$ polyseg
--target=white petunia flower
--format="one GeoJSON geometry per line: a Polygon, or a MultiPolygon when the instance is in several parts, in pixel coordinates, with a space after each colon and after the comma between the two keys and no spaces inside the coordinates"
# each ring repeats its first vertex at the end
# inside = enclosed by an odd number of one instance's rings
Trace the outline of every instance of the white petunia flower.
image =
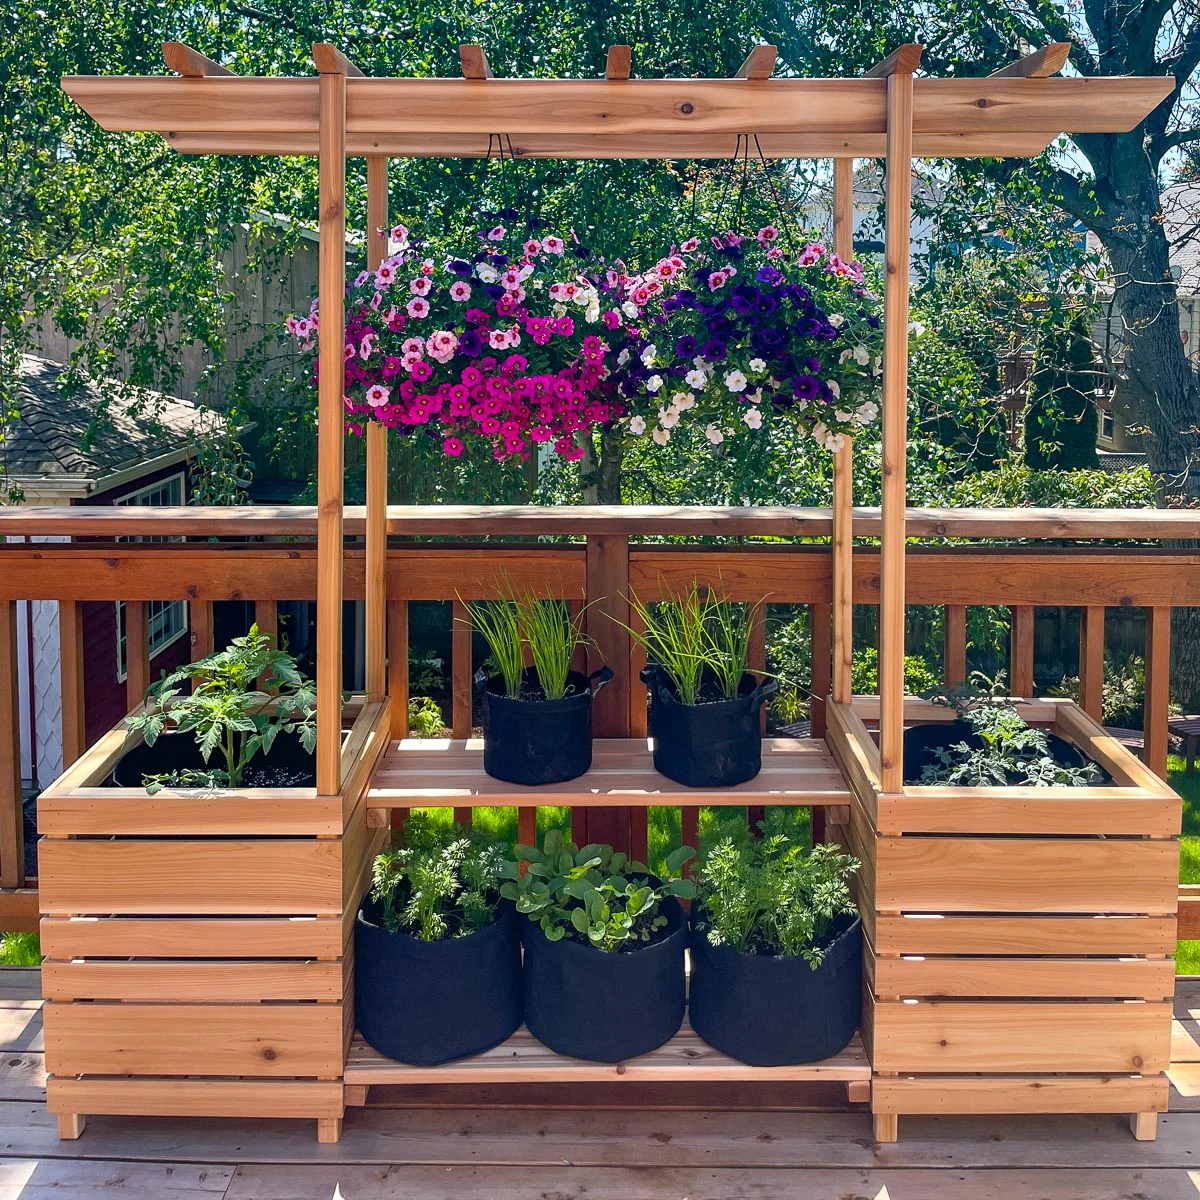
{"type": "Polygon", "coordinates": [[[756,373],[760,373],[766,370],[766,361],[758,357],[750,359],[749,366],[750,370],[756,373]]]}
{"type": "Polygon", "coordinates": [[[858,407],[856,414],[857,420],[864,425],[872,423],[878,417],[878,405],[872,401],[866,401],[858,407]]]}
{"type": "Polygon", "coordinates": [[[689,387],[703,390],[707,382],[707,377],[704,371],[698,368],[695,368],[686,374],[685,381],[689,387]]]}
{"type": "Polygon", "coordinates": [[[834,415],[839,424],[846,424],[850,422],[852,418],[852,414],[840,409],[835,409],[834,415]]]}
{"type": "Polygon", "coordinates": [[[834,380],[830,380],[826,382],[829,390],[834,399],[840,398],[841,392],[840,385],[834,380]]]}
{"type": "Polygon", "coordinates": [[[865,366],[869,363],[870,356],[866,346],[859,345],[853,348],[853,356],[857,364],[861,366],[865,366]]]}
{"type": "Polygon", "coordinates": [[[626,301],[622,303],[621,308],[626,317],[633,318],[639,317],[640,312],[638,306],[631,301],[626,301]]]}
{"type": "Polygon", "coordinates": [[[926,327],[919,321],[912,321],[909,326],[909,331],[912,336],[916,338],[923,336],[926,331],[926,327]]]}
{"type": "Polygon", "coordinates": [[[844,365],[855,352],[854,350],[847,348],[841,352],[838,359],[839,365],[844,365]]]}
{"type": "Polygon", "coordinates": [[[635,415],[629,422],[629,431],[635,435],[640,435],[644,433],[646,429],[646,420],[640,415],[635,415]]]}
{"type": "Polygon", "coordinates": [[[677,425],[679,418],[679,413],[673,409],[660,409],[658,415],[659,423],[662,428],[671,429],[677,425]]]}
{"type": "Polygon", "coordinates": [[[656,344],[651,343],[643,349],[640,356],[643,364],[648,367],[652,366],[657,352],[657,348],[656,344]]]}
{"type": "Polygon", "coordinates": [[[663,380],[660,375],[656,374],[647,379],[645,386],[648,392],[655,393],[663,386],[663,380]]]}
{"type": "Polygon", "coordinates": [[[740,393],[746,388],[748,381],[746,377],[740,370],[735,369],[724,375],[724,382],[729,391],[736,393],[740,393]]]}
{"type": "Polygon", "coordinates": [[[680,391],[674,394],[671,399],[672,407],[678,412],[686,411],[695,406],[695,398],[692,393],[680,391]]]}
{"type": "Polygon", "coordinates": [[[749,428],[756,430],[762,427],[762,413],[757,407],[751,407],[744,412],[742,419],[749,428]]]}
{"type": "Polygon", "coordinates": [[[618,365],[624,366],[629,361],[630,355],[630,351],[628,347],[624,347],[617,356],[618,365]]]}
{"type": "Polygon", "coordinates": [[[835,328],[839,328],[845,323],[845,319],[843,315],[838,313],[828,314],[828,323],[835,328]]]}
{"type": "Polygon", "coordinates": [[[499,272],[493,267],[486,263],[480,263],[475,268],[477,277],[484,283],[494,283],[499,277],[499,272]]]}
{"type": "Polygon", "coordinates": [[[714,446],[722,444],[725,439],[724,433],[715,424],[711,424],[706,428],[705,435],[709,442],[714,446]]]}
{"type": "Polygon", "coordinates": [[[660,446],[664,446],[669,442],[671,434],[669,430],[660,427],[653,430],[652,437],[656,444],[660,446]]]}

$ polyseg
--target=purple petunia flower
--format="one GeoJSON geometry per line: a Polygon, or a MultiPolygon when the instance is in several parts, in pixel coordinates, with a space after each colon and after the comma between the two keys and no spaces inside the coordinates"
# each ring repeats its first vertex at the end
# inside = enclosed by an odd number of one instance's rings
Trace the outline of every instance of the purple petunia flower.
{"type": "Polygon", "coordinates": [[[792,390],[797,399],[806,400],[814,399],[818,394],[822,386],[820,381],[812,375],[801,375],[792,381],[792,390]]]}
{"type": "Polygon", "coordinates": [[[472,272],[471,264],[461,259],[450,259],[447,264],[447,268],[449,272],[457,276],[463,277],[470,276],[472,272]]]}
{"type": "Polygon", "coordinates": [[[756,275],[757,281],[772,287],[777,287],[783,282],[784,278],[783,273],[776,267],[770,264],[767,264],[760,268],[756,275]]]}
{"type": "Polygon", "coordinates": [[[684,335],[677,339],[675,346],[675,354],[684,358],[692,358],[696,355],[698,348],[698,344],[696,338],[690,335],[684,335]]]}
{"type": "Polygon", "coordinates": [[[479,333],[474,329],[468,329],[459,337],[458,348],[459,352],[469,357],[477,357],[483,350],[483,341],[479,333]]]}
{"type": "Polygon", "coordinates": [[[711,338],[699,348],[700,355],[709,361],[723,361],[727,355],[727,347],[725,342],[715,338],[711,338]]]}

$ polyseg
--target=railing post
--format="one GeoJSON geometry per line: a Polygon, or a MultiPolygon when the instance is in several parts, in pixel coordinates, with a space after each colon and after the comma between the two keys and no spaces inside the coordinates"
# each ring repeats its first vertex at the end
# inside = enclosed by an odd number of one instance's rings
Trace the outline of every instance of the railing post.
{"type": "Polygon", "coordinates": [[[966,658],[967,650],[966,605],[946,605],[944,611],[943,650],[943,676],[945,687],[952,688],[961,686],[966,682],[967,668],[966,658]]]}
{"type": "Polygon", "coordinates": [[[1103,721],[1103,686],[1105,635],[1105,610],[1103,606],[1086,606],[1080,611],[1080,705],[1097,722],[1103,721]]]}
{"type": "Polygon", "coordinates": [[[1167,778],[1171,610],[1170,606],[1153,606],[1145,609],[1146,626],[1144,736],[1146,765],[1163,779],[1167,778]]]}
{"type": "Polygon", "coordinates": [[[21,726],[19,714],[19,686],[16,601],[0,601],[0,887],[19,888],[24,884],[24,831],[21,780],[21,726]]]}
{"type": "Polygon", "coordinates": [[[59,601],[59,614],[61,721],[61,731],[64,769],[73,764],[86,748],[86,728],[84,695],[82,605],[77,601],[59,601]]]}
{"type": "Polygon", "coordinates": [[[124,606],[125,616],[126,672],[126,708],[131,711],[142,703],[150,683],[150,668],[148,622],[145,601],[126,601],[124,606]]]}
{"type": "MultiPolygon", "coordinates": [[[[630,676],[631,659],[629,634],[623,626],[629,624],[630,569],[628,537],[619,535],[588,535],[586,551],[586,630],[592,644],[589,648],[589,670],[606,663],[614,672],[614,679],[598,693],[593,709],[593,731],[600,738],[621,738],[630,736],[630,697],[636,687],[630,676]]],[[[577,843],[604,842],[631,853],[644,838],[645,811],[636,822],[629,808],[579,808],[572,810],[572,837],[577,843]]]]}
{"type": "Polygon", "coordinates": [[[1012,606],[1011,613],[1010,677],[1009,695],[1022,698],[1032,698],[1034,690],[1034,608],[1028,605],[1012,606]]]}
{"type": "Polygon", "coordinates": [[[213,653],[214,647],[213,607],[212,601],[190,601],[189,612],[191,631],[191,661],[195,662],[213,653]]]}

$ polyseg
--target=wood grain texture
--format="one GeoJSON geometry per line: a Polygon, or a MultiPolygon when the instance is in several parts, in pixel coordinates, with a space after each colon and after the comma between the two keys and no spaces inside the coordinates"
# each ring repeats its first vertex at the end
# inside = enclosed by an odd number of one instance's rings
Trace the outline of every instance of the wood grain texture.
{"type": "Polygon", "coordinates": [[[630,78],[632,62],[632,51],[629,45],[619,44],[609,45],[607,51],[605,77],[610,80],[626,80],[630,78]]]}
{"type": "Polygon", "coordinates": [[[768,80],[774,72],[778,55],[778,49],[775,45],[762,44],[754,47],[735,73],[735,78],[753,80],[768,80]]]}
{"type": "Polygon", "coordinates": [[[285,1118],[339,1116],[344,1112],[341,1083],[328,1081],[243,1079],[239,1080],[57,1078],[48,1080],[46,1096],[48,1111],[139,1116],[152,1115],[211,1117],[262,1117],[285,1118]]]}
{"type": "Polygon", "coordinates": [[[148,627],[146,603],[142,600],[128,600],[125,604],[126,663],[126,701],[127,711],[131,711],[143,702],[151,682],[148,627]]]}
{"type": "Polygon", "coordinates": [[[873,1082],[873,1107],[878,1111],[902,1114],[935,1113],[976,1114],[1036,1113],[1127,1113],[1144,1110],[1166,1112],[1168,1097],[1168,1080],[1162,1075],[1112,1075],[1079,1076],[1027,1075],[988,1078],[955,1076],[876,1078],[873,1082]]]}
{"type": "Polygon", "coordinates": [[[21,782],[21,730],[16,602],[0,602],[0,887],[15,889],[23,887],[25,880],[23,797],[21,782]]]}
{"type": "Polygon", "coordinates": [[[1011,615],[1010,654],[1010,693],[1015,697],[1032,698],[1034,693],[1034,608],[1028,605],[1013,607],[1011,615]]]}
{"type": "Polygon", "coordinates": [[[875,1004],[873,1065],[877,1072],[1135,1072],[1147,1074],[1164,1071],[1170,1062],[1169,1004],[1149,1002],[1101,1003],[1031,1002],[880,1001],[875,1004]]]}
{"type": "Polygon", "coordinates": [[[86,728],[84,702],[84,640],[81,608],[79,602],[67,600],[59,603],[60,687],[62,720],[61,727],[63,763],[68,768],[86,749],[86,728]]]}
{"type": "Polygon", "coordinates": [[[162,44],[163,57],[169,69],[181,76],[197,78],[234,75],[231,71],[183,43],[165,40],[162,44]]]}
{"type": "Polygon", "coordinates": [[[53,1075],[242,1075],[256,1077],[339,1076],[342,1063],[342,1014],[340,1005],[166,1004],[63,1004],[48,1001],[43,1008],[47,1069],[53,1075]]]}
{"type": "Polygon", "coordinates": [[[991,73],[991,78],[1044,78],[1057,74],[1067,63],[1071,47],[1070,42],[1055,42],[1039,49],[991,73]]]}
{"type": "Polygon", "coordinates": [[[1170,663],[1171,609],[1165,606],[1152,606],[1146,613],[1145,695],[1146,765],[1163,780],[1167,776],[1170,663]]]}
{"type": "Polygon", "coordinates": [[[210,601],[189,603],[190,639],[190,657],[193,662],[198,661],[212,654],[214,650],[213,607],[210,601]]]}
{"type": "Polygon", "coordinates": [[[405,738],[408,734],[409,676],[409,621],[408,602],[404,600],[390,600],[387,606],[388,634],[388,660],[387,689],[391,702],[391,735],[395,738],[405,738]]]}
{"type": "Polygon", "coordinates": [[[1080,658],[1079,663],[1080,685],[1080,704],[1084,711],[1096,721],[1102,721],[1102,702],[1105,638],[1105,610],[1102,606],[1088,605],[1080,610],[1080,658]]]}

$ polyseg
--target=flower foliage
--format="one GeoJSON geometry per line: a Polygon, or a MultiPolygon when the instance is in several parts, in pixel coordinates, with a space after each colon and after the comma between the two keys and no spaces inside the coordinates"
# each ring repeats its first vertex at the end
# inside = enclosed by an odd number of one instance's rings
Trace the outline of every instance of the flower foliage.
{"type": "MultiPolygon", "coordinates": [[[[574,436],[618,418],[625,409],[605,382],[610,348],[603,335],[622,326],[625,316],[619,308],[602,304],[612,285],[588,264],[588,250],[540,228],[538,222],[521,222],[515,209],[483,215],[490,222],[463,253],[434,254],[401,224],[387,231],[389,252],[374,272],[363,270],[348,285],[343,372],[347,425],[360,433],[365,421],[437,437],[447,455],[458,457],[471,442],[486,442],[496,459],[527,456],[540,443],[550,442],[569,461],[583,456],[574,436]]],[[[316,351],[320,318],[319,303],[315,299],[308,315],[290,318],[286,327],[304,351],[316,351]]]]}
{"type": "Polygon", "coordinates": [[[791,421],[829,450],[839,449],[845,437],[874,422],[879,412],[876,396],[881,369],[882,338],[878,299],[867,285],[859,262],[844,262],[819,241],[806,242],[798,252],[784,252],[775,226],[764,226],[754,237],[728,232],[704,242],[691,237],[646,272],[625,282],[630,311],[646,318],[618,354],[618,390],[631,408],[627,429],[637,437],[648,432],[662,446],[682,419],[701,424],[714,447],[731,435],[734,421],[768,433],[775,422],[791,421]]]}

